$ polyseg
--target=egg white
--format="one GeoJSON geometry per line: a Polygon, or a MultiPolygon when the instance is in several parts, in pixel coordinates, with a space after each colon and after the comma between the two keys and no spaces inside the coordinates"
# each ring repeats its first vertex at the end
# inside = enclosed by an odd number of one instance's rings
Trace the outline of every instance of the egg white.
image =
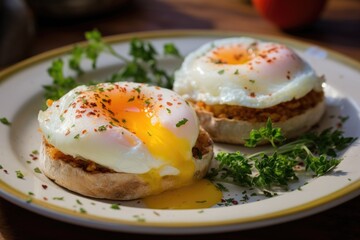
{"type": "Polygon", "coordinates": [[[220,104],[237,105],[252,108],[266,108],[274,106],[280,103],[303,97],[312,90],[321,91],[322,78],[318,77],[313,69],[292,50],[283,45],[275,43],[265,42],[251,38],[242,37],[234,38],[222,39],[207,43],[191,53],[186,57],[181,67],[175,74],[174,90],[187,99],[204,102],[209,105],[220,104]],[[213,56],[213,51],[220,48],[235,45],[239,46],[245,50],[253,48],[256,43],[257,53],[248,53],[253,55],[249,61],[239,64],[214,63],[211,59],[213,56]],[[277,51],[272,51],[275,47],[277,51]]]}
{"type": "MultiPolygon", "coordinates": [[[[153,156],[144,142],[134,133],[120,126],[115,126],[100,133],[93,130],[110,123],[103,115],[96,118],[87,115],[88,110],[79,118],[76,117],[79,111],[84,111],[79,106],[71,107],[74,103],[78,102],[81,95],[79,92],[87,92],[92,87],[84,86],[79,86],[69,92],[60,99],[52,104],[47,110],[39,112],[38,117],[39,125],[42,133],[48,142],[62,152],[72,156],[90,160],[114,170],[118,172],[141,174],[161,167],[160,175],[176,175],[180,170],[168,164],[162,159],[153,156]],[[76,136],[82,132],[87,132],[79,137],[76,136]]],[[[189,146],[194,146],[198,136],[199,132],[198,120],[194,111],[178,94],[170,90],[136,83],[126,83],[122,82],[113,84],[109,83],[100,84],[96,87],[105,89],[117,85],[130,91],[140,87],[143,94],[147,96],[155,98],[161,94],[161,99],[157,99],[154,104],[166,106],[158,110],[152,117],[151,122],[154,124],[158,122],[178,137],[189,142],[189,146]],[[175,125],[184,118],[188,121],[179,128],[175,125]],[[175,101],[180,104],[173,104],[169,107],[167,104],[175,101]]],[[[191,151],[191,147],[187,154],[189,158],[192,158],[191,151]]]]}

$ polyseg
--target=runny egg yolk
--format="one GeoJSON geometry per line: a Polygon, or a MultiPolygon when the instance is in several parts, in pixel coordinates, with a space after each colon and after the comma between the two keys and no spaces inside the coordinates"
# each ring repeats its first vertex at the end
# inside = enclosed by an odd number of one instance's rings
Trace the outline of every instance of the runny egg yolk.
{"type": "Polygon", "coordinates": [[[233,44],[233,45],[218,47],[212,50],[210,58],[212,62],[219,64],[219,63],[232,65],[243,64],[247,62],[253,58],[256,53],[255,52],[254,48],[243,48],[245,47],[239,44],[233,44]]]}
{"type": "MultiPolygon", "coordinates": [[[[96,106],[100,107],[102,112],[108,119],[110,125],[122,127],[133,133],[146,145],[148,150],[154,158],[159,159],[167,165],[173,166],[179,170],[179,174],[164,177],[171,177],[178,187],[192,183],[195,167],[192,157],[192,147],[188,140],[177,137],[175,134],[163,126],[158,119],[157,112],[159,108],[153,99],[149,98],[140,92],[140,88],[132,91],[127,91],[120,94],[116,91],[95,92],[91,98],[95,98],[96,106]]],[[[148,172],[141,175],[144,180],[150,185],[155,192],[162,192],[161,177],[160,173],[162,166],[158,169],[153,169],[148,172]]]]}
{"type": "Polygon", "coordinates": [[[161,193],[157,195],[147,197],[143,199],[144,204],[149,208],[160,209],[191,209],[208,208],[220,202],[222,197],[222,192],[208,180],[202,179],[190,185],[181,188],[168,191],[161,193]]]}

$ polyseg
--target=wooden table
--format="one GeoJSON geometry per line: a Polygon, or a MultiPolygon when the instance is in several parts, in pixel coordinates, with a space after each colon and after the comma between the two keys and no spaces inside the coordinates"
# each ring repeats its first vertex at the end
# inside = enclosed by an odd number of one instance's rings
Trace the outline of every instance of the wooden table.
{"type": "MultiPolygon", "coordinates": [[[[67,21],[43,20],[38,23],[34,40],[29,55],[34,55],[61,46],[83,40],[83,33],[97,27],[105,36],[110,35],[140,31],[174,29],[209,29],[226,30],[266,34],[277,36],[288,37],[312,43],[332,49],[360,61],[360,2],[356,0],[330,0],[325,11],[322,16],[313,26],[302,31],[286,32],[282,31],[258,16],[249,1],[229,0],[220,1],[216,0],[183,0],[179,1],[171,0],[155,1],[137,0],[131,2],[122,8],[105,15],[90,18],[67,21]]],[[[243,239],[274,238],[278,237],[322,239],[360,239],[360,196],[348,202],[318,214],[298,220],[263,228],[236,232],[206,235],[202,235],[203,238],[229,239],[236,236],[243,239]]],[[[169,236],[151,236],[103,231],[70,224],[47,218],[18,207],[0,198],[0,239],[96,239],[139,239],[148,238],[165,239],[169,236]]],[[[187,236],[188,239],[196,239],[201,236],[187,236]]],[[[172,236],[173,239],[182,239],[182,236],[172,236]]]]}

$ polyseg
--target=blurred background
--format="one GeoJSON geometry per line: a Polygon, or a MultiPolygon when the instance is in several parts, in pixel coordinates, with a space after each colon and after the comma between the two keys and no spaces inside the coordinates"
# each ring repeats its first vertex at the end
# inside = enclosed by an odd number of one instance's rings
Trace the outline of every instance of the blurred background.
{"type": "Polygon", "coordinates": [[[0,0],[0,66],[5,67],[23,59],[48,50],[83,40],[84,32],[96,28],[100,30],[104,36],[132,32],[158,30],[181,29],[213,29],[265,34],[295,38],[333,49],[358,60],[360,59],[360,0],[354,0],[221,0],[80,0],[0,0]]]}

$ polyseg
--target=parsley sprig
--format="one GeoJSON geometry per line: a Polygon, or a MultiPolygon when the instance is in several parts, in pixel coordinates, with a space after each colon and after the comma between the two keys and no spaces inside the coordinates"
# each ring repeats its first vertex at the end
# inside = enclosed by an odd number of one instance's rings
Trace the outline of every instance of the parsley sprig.
{"type": "Polygon", "coordinates": [[[270,117],[267,121],[266,126],[257,130],[258,129],[253,129],[250,133],[250,137],[246,141],[245,146],[250,147],[254,147],[261,141],[266,141],[270,142],[273,147],[277,147],[276,146],[277,143],[281,143],[285,141],[285,137],[283,136],[280,128],[273,128],[272,123],[270,117]]]}
{"type": "MultiPolygon", "coordinates": [[[[106,79],[100,80],[102,82],[107,82],[130,81],[155,85],[171,89],[174,82],[173,75],[167,72],[159,66],[158,61],[159,54],[151,43],[135,38],[131,40],[129,53],[130,58],[117,53],[113,47],[107,43],[103,41],[101,33],[97,30],[93,30],[85,33],[87,43],[83,45],[75,45],[67,62],[60,58],[54,60],[48,70],[48,73],[52,79],[52,83],[48,85],[43,86],[45,91],[45,98],[56,100],[72,89],[81,84],[78,77],[85,72],[82,66],[83,60],[89,60],[93,69],[96,69],[100,54],[104,53],[109,54],[121,61],[122,67],[106,79]],[[64,75],[64,70],[67,65],[75,74],[68,76],[64,75]]],[[[171,43],[166,43],[163,47],[163,54],[179,58],[182,58],[177,48],[171,43]]]]}
{"type": "Polygon", "coordinates": [[[296,166],[305,166],[305,170],[313,172],[317,176],[321,176],[332,170],[340,163],[341,159],[337,157],[339,151],[343,150],[356,140],[356,138],[348,137],[344,137],[342,131],[338,129],[328,128],[319,133],[313,132],[307,133],[294,141],[286,142],[280,128],[275,128],[269,118],[265,127],[252,131],[244,146],[250,147],[254,147],[261,142],[266,141],[271,142],[272,148],[264,151],[254,153],[249,155],[239,152],[230,153],[224,152],[219,152],[215,158],[219,163],[219,167],[210,171],[208,178],[215,180],[229,182],[244,186],[255,187],[262,189],[270,189],[273,187],[278,186],[287,188],[289,182],[298,179],[297,175],[296,166]]]}

